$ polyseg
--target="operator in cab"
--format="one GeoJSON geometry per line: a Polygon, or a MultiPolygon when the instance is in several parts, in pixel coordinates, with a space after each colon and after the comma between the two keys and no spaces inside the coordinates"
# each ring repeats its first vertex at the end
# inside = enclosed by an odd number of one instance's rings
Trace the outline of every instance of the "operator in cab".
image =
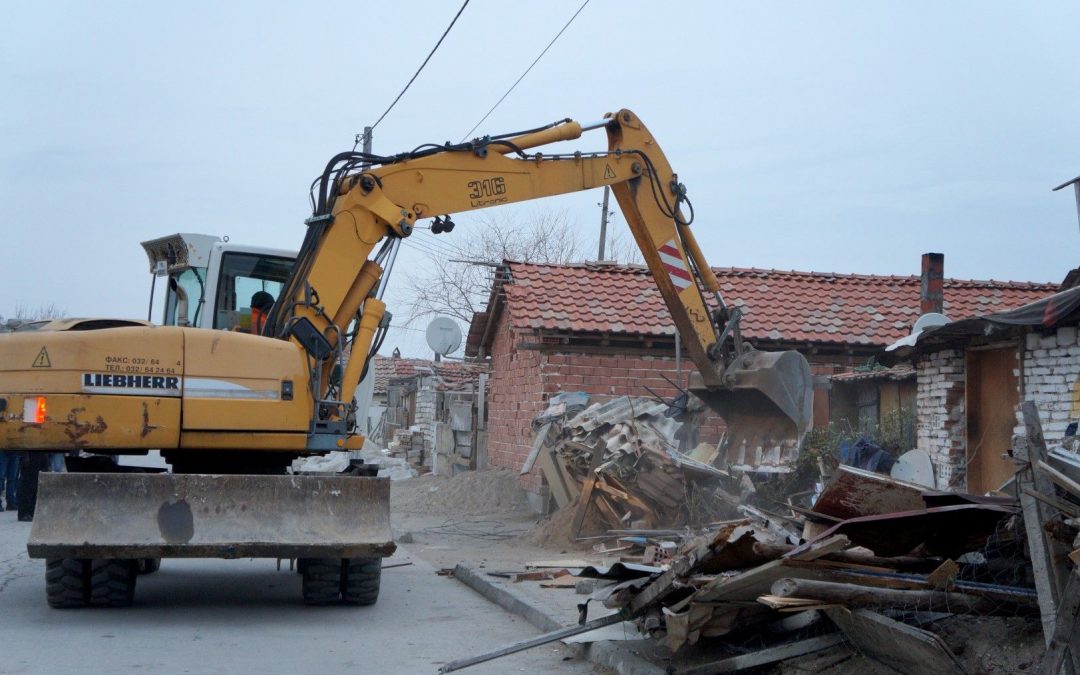
{"type": "Polygon", "coordinates": [[[266,324],[271,308],[275,301],[274,297],[268,292],[264,291],[258,291],[251,297],[251,333],[255,335],[261,335],[266,324]]]}

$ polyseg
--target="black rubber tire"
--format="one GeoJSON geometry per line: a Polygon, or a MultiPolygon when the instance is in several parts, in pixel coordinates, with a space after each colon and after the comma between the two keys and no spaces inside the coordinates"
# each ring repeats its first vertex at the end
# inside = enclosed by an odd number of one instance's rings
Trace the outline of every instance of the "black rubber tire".
{"type": "Polygon", "coordinates": [[[46,591],[48,605],[53,608],[63,609],[84,607],[88,604],[89,598],[88,582],[89,568],[88,561],[73,559],[55,559],[46,561],[46,591]]]}
{"type": "Polygon", "coordinates": [[[161,558],[143,558],[138,560],[138,574],[142,575],[151,574],[158,571],[160,568],[161,562],[161,558]]]}
{"type": "Polygon", "coordinates": [[[380,588],[382,558],[353,558],[342,560],[342,597],[344,604],[364,606],[376,604],[380,588]]]}
{"type": "Polygon", "coordinates": [[[137,576],[138,562],[132,559],[99,559],[90,561],[89,592],[89,602],[91,606],[100,607],[126,607],[132,605],[137,576]]]}
{"type": "Polygon", "coordinates": [[[302,591],[304,603],[308,605],[321,606],[337,604],[341,601],[341,591],[342,563],[341,559],[312,558],[304,560],[302,576],[302,591]]]}

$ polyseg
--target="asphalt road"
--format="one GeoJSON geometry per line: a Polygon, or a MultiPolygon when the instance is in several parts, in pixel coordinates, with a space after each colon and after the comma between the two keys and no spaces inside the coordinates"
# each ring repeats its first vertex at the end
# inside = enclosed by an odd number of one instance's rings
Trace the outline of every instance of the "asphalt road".
{"type": "MultiPolygon", "coordinates": [[[[0,673],[140,672],[165,673],[309,672],[332,673],[434,673],[442,663],[492,650],[539,634],[537,630],[522,619],[500,609],[455,580],[437,575],[435,569],[403,548],[384,564],[411,562],[410,566],[384,570],[379,602],[371,607],[307,607],[300,602],[300,574],[277,568],[273,560],[164,560],[160,572],[139,578],[133,607],[121,609],[52,610],[44,600],[44,561],[28,559],[24,548],[31,524],[17,522],[14,511],[0,513],[0,673]]],[[[465,673],[553,672],[592,673],[588,662],[564,660],[571,652],[560,645],[549,645],[470,668],[465,673]]]]}

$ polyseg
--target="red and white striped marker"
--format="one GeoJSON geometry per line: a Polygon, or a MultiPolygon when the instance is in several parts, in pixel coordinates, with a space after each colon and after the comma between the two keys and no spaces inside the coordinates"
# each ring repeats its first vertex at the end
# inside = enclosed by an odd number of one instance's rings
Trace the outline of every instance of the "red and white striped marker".
{"type": "Polygon", "coordinates": [[[674,286],[681,292],[692,284],[693,280],[686,263],[681,254],[673,238],[660,247],[658,251],[662,264],[674,286]]]}

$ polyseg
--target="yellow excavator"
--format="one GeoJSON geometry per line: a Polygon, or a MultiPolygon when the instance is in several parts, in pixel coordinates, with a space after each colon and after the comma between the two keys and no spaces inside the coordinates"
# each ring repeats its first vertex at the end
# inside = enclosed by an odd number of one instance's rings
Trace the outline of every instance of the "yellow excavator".
{"type": "MultiPolygon", "coordinates": [[[[351,430],[352,395],[390,325],[383,294],[401,243],[427,218],[433,232],[453,230],[452,214],[610,185],[697,371],[689,389],[727,419],[729,440],[756,449],[799,440],[810,426],[812,389],[808,363],[796,352],[758,352],[741,340],[738,309],[728,305],[690,227],[694,215],[685,190],[652,136],[633,111],[620,110],[590,125],[567,120],[535,129],[456,144],[426,145],[393,157],[346,151],[332,158],[312,188],[313,210],[301,248],[259,334],[185,326],[127,326],[87,330],[37,331],[0,335],[0,447],[17,450],[111,455],[160,450],[173,472],[148,474],[101,471],[42,474],[28,550],[31,557],[46,559],[46,598],[53,607],[130,605],[140,561],[174,557],[262,557],[299,559],[304,600],[310,604],[372,604],[378,597],[381,559],[395,550],[389,524],[389,482],[377,477],[287,475],[287,468],[296,457],[361,447],[363,439],[351,430]],[[608,148],[597,152],[540,152],[538,148],[575,139],[595,128],[607,131],[608,148]]],[[[172,288],[184,305],[189,294],[172,288]]]]}

